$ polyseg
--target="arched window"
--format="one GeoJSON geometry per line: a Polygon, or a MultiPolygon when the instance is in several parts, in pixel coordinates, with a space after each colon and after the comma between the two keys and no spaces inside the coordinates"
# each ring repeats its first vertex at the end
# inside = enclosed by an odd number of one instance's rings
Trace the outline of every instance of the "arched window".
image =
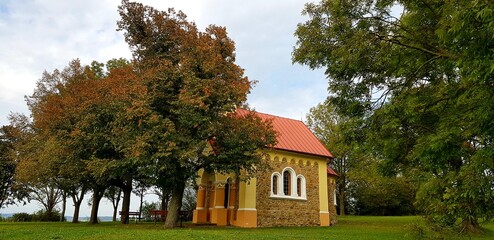
{"type": "Polygon", "coordinates": [[[333,194],[334,196],[334,204],[336,207],[337,203],[336,192],[336,189],[335,189],[333,194]]]}
{"type": "Polygon", "coordinates": [[[301,197],[302,188],[301,184],[302,186],[302,182],[300,177],[298,178],[297,179],[297,196],[301,197]]]}
{"type": "Polygon", "coordinates": [[[278,175],[273,175],[272,178],[272,194],[277,195],[278,193],[278,175]]]}
{"type": "Polygon", "coordinates": [[[288,171],[284,171],[283,174],[283,187],[284,195],[289,196],[291,195],[291,173],[288,171]]]}
{"type": "Polygon", "coordinates": [[[307,200],[306,191],[306,181],[304,176],[300,174],[297,175],[295,171],[290,167],[286,167],[280,172],[275,172],[271,174],[271,180],[270,197],[275,198],[289,199],[300,200],[307,200]]]}

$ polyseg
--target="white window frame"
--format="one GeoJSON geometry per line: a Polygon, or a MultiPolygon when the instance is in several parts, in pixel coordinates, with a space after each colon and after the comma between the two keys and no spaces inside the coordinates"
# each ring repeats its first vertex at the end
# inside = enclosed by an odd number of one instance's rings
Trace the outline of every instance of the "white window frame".
{"type": "Polygon", "coordinates": [[[272,172],[270,180],[270,197],[273,198],[283,199],[302,200],[307,200],[306,189],[306,180],[304,176],[300,174],[297,175],[295,171],[290,167],[285,167],[281,173],[277,172],[272,172]],[[284,195],[284,182],[283,173],[287,171],[290,173],[290,182],[291,180],[290,188],[290,195],[284,195]],[[297,186],[297,179],[301,179],[301,195],[298,197],[297,186]],[[274,183],[277,187],[277,194],[274,194],[273,189],[274,183]],[[276,174],[277,178],[277,182],[276,183],[273,182],[273,178],[276,174]]]}
{"type": "Polygon", "coordinates": [[[277,172],[273,172],[275,173],[272,173],[270,181],[271,181],[270,188],[270,196],[280,195],[280,186],[281,184],[281,191],[283,191],[282,185],[282,181],[279,180],[283,177],[277,172]],[[273,191],[273,188],[274,184],[276,184],[277,188],[277,192],[276,195],[273,191]],[[277,182],[275,183],[273,181],[274,176],[277,176],[277,182]]]}

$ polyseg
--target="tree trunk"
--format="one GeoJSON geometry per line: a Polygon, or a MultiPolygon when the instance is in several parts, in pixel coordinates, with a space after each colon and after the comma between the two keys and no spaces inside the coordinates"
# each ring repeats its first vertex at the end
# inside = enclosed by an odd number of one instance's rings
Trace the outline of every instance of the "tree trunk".
{"type": "Polygon", "coordinates": [[[144,196],[144,186],[141,190],[140,199],[139,214],[139,219],[141,219],[142,215],[143,198],[144,196]]]}
{"type": "Polygon", "coordinates": [[[119,190],[118,194],[114,200],[113,201],[113,216],[112,221],[115,222],[116,222],[117,216],[118,207],[121,197],[120,198],[121,194],[122,191],[120,187],[119,190]]]}
{"type": "Polygon", "coordinates": [[[115,208],[114,206],[113,216],[112,217],[112,221],[115,222],[117,221],[117,216],[118,206],[116,206],[115,208]]]}
{"type": "Polygon", "coordinates": [[[116,203],[113,207],[113,212],[112,221],[115,222],[117,221],[117,214],[118,208],[118,204],[120,200],[120,197],[118,197],[117,201],[116,199],[116,203]]]}
{"type": "Polygon", "coordinates": [[[74,212],[73,216],[72,223],[79,223],[79,221],[80,207],[84,198],[84,196],[86,192],[86,188],[84,186],[81,190],[79,197],[78,198],[77,192],[73,192],[71,195],[73,200],[74,206],[74,212]]]}
{"type": "Polygon", "coordinates": [[[341,186],[341,185],[345,184],[344,183],[340,185],[339,190],[339,197],[338,201],[340,216],[345,216],[345,188],[341,186]]]}
{"type": "Polygon", "coordinates": [[[168,200],[166,196],[165,195],[165,190],[162,190],[161,206],[161,209],[159,210],[167,210],[168,204],[168,200]]]}
{"type": "Polygon", "coordinates": [[[80,202],[74,200],[74,211],[72,223],[79,223],[79,217],[81,201],[78,201],[80,202]]]}
{"type": "Polygon", "coordinates": [[[159,210],[168,210],[169,201],[170,199],[169,192],[168,188],[162,187],[161,188],[161,209],[159,210]]]}
{"type": "Polygon", "coordinates": [[[172,195],[170,203],[168,208],[168,212],[165,223],[165,228],[171,228],[175,227],[178,220],[180,208],[181,208],[183,195],[184,194],[185,184],[185,180],[181,180],[183,181],[177,184],[172,191],[172,195]]]}
{"type": "Polygon", "coordinates": [[[89,223],[92,224],[97,224],[98,222],[98,212],[100,200],[102,199],[105,189],[98,187],[96,187],[93,191],[92,207],[91,212],[89,223]]]}
{"type": "Polygon", "coordinates": [[[66,191],[63,191],[62,204],[62,210],[60,218],[60,222],[64,222],[65,220],[66,205],[67,195],[66,191]]]}
{"type": "Polygon", "coordinates": [[[462,232],[472,233],[477,234],[482,232],[482,229],[479,224],[474,218],[474,220],[470,219],[464,219],[461,224],[462,232]]]}
{"type": "Polygon", "coordinates": [[[123,193],[122,207],[121,212],[122,212],[121,217],[121,223],[124,224],[128,224],[129,222],[129,213],[128,215],[130,208],[130,201],[132,189],[132,187],[127,186],[123,188],[122,187],[123,193]]]}

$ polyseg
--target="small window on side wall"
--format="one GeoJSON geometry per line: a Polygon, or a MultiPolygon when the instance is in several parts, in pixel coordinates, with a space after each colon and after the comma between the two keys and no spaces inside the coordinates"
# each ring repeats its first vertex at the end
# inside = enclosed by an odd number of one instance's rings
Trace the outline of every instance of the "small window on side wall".
{"type": "Polygon", "coordinates": [[[275,195],[279,194],[278,193],[278,177],[277,175],[273,175],[272,178],[272,193],[275,195]]]}
{"type": "Polygon", "coordinates": [[[284,195],[289,196],[291,195],[291,175],[289,171],[284,171],[283,174],[283,187],[284,195]]]}
{"type": "Polygon", "coordinates": [[[301,187],[302,182],[300,176],[298,179],[297,177],[297,196],[301,197],[302,195],[302,185],[301,187]]]}

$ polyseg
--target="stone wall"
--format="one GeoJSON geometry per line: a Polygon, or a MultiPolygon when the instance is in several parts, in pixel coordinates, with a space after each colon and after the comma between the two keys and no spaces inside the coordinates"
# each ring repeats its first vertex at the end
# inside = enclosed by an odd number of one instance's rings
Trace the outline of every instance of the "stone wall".
{"type": "Polygon", "coordinates": [[[335,198],[334,193],[335,195],[336,181],[336,177],[332,176],[328,176],[328,203],[330,219],[330,225],[335,225],[337,222],[337,215],[335,203],[335,198]]]}
{"type": "Polygon", "coordinates": [[[300,160],[281,160],[275,159],[271,161],[272,168],[258,176],[257,187],[256,205],[257,211],[257,223],[258,227],[287,226],[320,226],[320,220],[319,185],[318,166],[315,161],[307,161],[304,163],[300,160]],[[277,172],[281,173],[285,167],[291,167],[297,174],[302,174],[306,180],[306,190],[307,200],[298,200],[288,199],[270,198],[271,176],[272,172],[277,172]]]}

